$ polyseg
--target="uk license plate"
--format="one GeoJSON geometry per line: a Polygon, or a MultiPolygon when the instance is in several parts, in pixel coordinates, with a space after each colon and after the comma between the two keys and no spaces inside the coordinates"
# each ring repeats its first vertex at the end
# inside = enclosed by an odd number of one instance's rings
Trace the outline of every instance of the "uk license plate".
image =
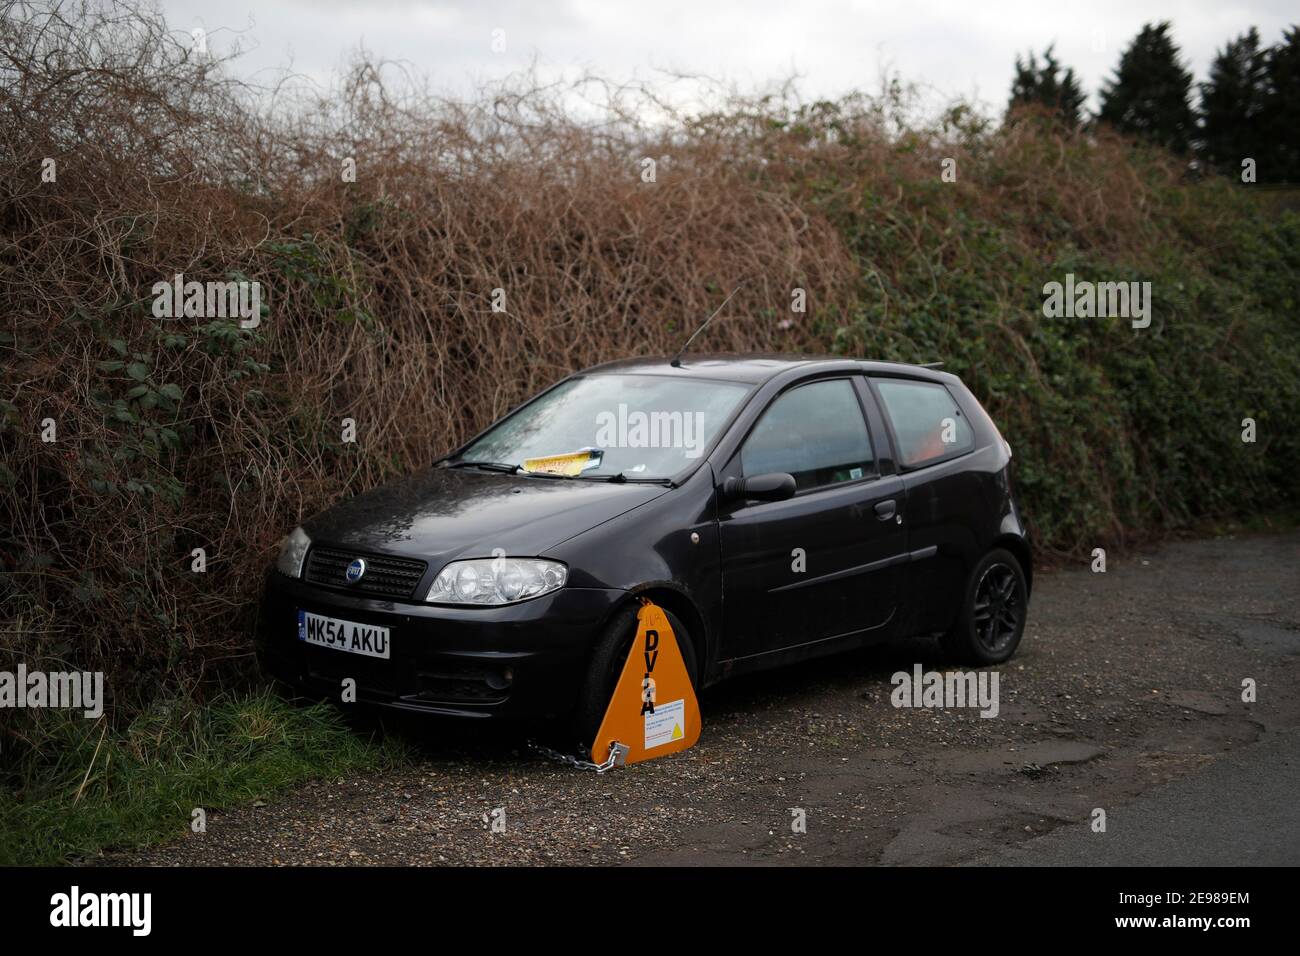
{"type": "Polygon", "coordinates": [[[307,643],[336,650],[383,659],[390,659],[390,633],[387,627],[357,623],[320,615],[300,609],[298,613],[298,639],[307,643]]]}

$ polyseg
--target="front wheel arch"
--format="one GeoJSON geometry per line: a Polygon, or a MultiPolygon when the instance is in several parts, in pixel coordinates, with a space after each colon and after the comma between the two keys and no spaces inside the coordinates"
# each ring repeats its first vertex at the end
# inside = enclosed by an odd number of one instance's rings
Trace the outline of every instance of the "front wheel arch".
{"type": "MultiPolygon", "coordinates": [[[[687,632],[685,639],[689,640],[696,661],[699,689],[706,685],[711,659],[708,653],[710,644],[703,618],[691,597],[680,590],[662,585],[650,585],[629,592],[628,600],[619,604],[610,615],[611,619],[631,604],[638,604],[641,598],[645,598],[675,615],[681,621],[687,632]]],[[[684,636],[675,634],[679,641],[684,636]]]]}

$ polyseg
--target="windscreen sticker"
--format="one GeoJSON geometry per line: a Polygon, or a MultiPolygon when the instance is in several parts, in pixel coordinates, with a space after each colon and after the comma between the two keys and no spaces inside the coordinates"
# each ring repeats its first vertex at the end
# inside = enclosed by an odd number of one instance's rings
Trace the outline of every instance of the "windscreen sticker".
{"type": "Polygon", "coordinates": [[[670,703],[656,706],[653,712],[644,714],[644,748],[648,749],[673,742],[682,738],[685,731],[685,699],[680,699],[670,703]]]}
{"type": "Polygon", "coordinates": [[[576,476],[589,469],[599,467],[604,454],[600,449],[586,448],[576,452],[525,459],[521,464],[522,470],[527,473],[550,474],[569,476],[576,476]]]}

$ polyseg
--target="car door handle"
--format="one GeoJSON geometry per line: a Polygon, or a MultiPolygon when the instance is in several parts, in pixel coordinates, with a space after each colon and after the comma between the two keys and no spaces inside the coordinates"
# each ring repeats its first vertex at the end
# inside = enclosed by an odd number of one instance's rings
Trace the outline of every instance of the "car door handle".
{"type": "Polygon", "coordinates": [[[896,502],[893,498],[875,503],[874,510],[877,518],[881,520],[888,520],[894,517],[896,510],[896,502]]]}

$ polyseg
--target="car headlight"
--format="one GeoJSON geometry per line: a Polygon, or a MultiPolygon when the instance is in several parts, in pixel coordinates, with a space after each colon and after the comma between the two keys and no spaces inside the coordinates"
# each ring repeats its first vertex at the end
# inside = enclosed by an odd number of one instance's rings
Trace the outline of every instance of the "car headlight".
{"type": "Polygon", "coordinates": [[[278,571],[292,578],[297,578],[301,577],[304,560],[311,543],[310,539],[301,527],[296,527],[285,539],[275,566],[278,571]]]}
{"type": "Polygon", "coordinates": [[[502,605],[532,598],[563,587],[567,578],[567,567],[561,563],[542,559],[498,557],[450,562],[438,573],[426,597],[427,602],[480,605],[502,605]]]}

